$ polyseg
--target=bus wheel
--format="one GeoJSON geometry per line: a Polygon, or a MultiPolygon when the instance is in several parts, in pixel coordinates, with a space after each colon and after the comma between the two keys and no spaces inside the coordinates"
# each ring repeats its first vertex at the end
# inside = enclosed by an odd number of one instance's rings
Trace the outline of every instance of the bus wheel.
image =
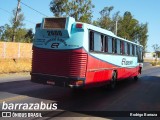
{"type": "Polygon", "coordinates": [[[137,81],[138,80],[138,76],[134,76],[134,80],[137,81]]]}
{"type": "Polygon", "coordinates": [[[113,89],[116,87],[116,83],[117,75],[115,71],[114,71],[112,75],[112,78],[110,82],[110,88],[113,89]]]}

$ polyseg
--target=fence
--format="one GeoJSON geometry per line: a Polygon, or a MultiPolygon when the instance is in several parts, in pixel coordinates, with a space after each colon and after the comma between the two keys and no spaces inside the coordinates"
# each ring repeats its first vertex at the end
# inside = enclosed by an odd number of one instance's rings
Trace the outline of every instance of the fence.
{"type": "Polygon", "coordinates": [[[0,59],[11,58],[32,58],[32,44],[30,43],[23,43],[7,42],[0,42],[0,59]]]}

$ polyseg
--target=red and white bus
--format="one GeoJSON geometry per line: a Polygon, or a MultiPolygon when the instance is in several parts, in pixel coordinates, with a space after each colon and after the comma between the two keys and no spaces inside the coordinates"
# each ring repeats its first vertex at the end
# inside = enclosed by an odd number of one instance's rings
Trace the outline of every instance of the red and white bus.
{"type": "Polygon", "coordinates": [[[114,88],[117,81],[122,80],[126,78],[131,78],[138,79],[138,76],[141,72],[143,66],[143,62],[142,45],[127,40],[119,37],[109,31],[86,23],[76,22],[74,18],[70,17],[66,17],[64,18],[44,18],[41,23],[37,24],[36,27],[35,39],[33,45],[32,71],[31,72],[31,81],[38,83],[49,84],[60,86],[75,88],[81,87],[84,88],[102,86],[109,84],[110,86],[114,88]]]}

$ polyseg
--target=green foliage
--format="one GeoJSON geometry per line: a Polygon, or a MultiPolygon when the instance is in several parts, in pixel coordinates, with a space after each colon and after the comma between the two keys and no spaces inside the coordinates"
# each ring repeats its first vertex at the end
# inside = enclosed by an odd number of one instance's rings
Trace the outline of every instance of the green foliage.
{"type": "Polygon", "coordinates": [[[129,40],[135,40],[136,38],[136,33],[138,29],[138,21],[135,19],[133,17],[130,12],[125,12],[123,17],[122,18],[119,22],[121,26],[121,29],[118,29],[118,35],[121,37],[125,38],[129,40]]]}
{"type": "Polygon", "coordinates": [[[50,9],[52,13],[53,11],[54,16],[58,17],[67,15],[68,13],[67,14],[68,8],[68,0],[52,0],[50,3],[50,9]]]}
{"type": "Polygon", "coordinates": [[[1,38],[4,32],[4,26],[0,26],[0,38],[1,38]]]}
{"type": "Polygon", "coordinates": [[[112,11],[113,7],[113,6],[109,7],[106,7],[102,10],[100,12],[101,17],[97,19],[99,20],[98,21],[94,21],[93,24],[105,29],[111,30],[112,26],[112,19],[110,17],[110,12],[112,11]]]}
{"type": "Polygon", "coordinates": [[[152,66],[160,65],[160,61],[154,61],[150,63],[152,64],[152,66]]]}
{"type": "Polygon", "coordinates": [[[25,42],[31,43],[32,41],[33,43],[34,35],[32,29],[27,30],[27,33],[25,35],[25,42]]]}
{"type": "Polygon", "coordinates": [[[20,14],[20,10],[18,11],[19,13],[17,17],[17,20],[15,20],[15,17],[14,17],[16,13],[16,10],[13,10],[13,16],[10,21],[11,22],[11,26],[7,24],[4,24],[6,25],[0,27],[0,40],[5,41],[9,41],[11,42],[14,34],[15,36],[15,41],[13,42],[29,42],[29,43],[33,41],[33,37],[34,35],[32,29],[26,30],[28,29],[22,28],[24,26],[23,22],[24,18],[24,16],[21,12],[20,14]]]}
{"type": "Polygon", "coordinates": [[[152,46],[156,54],[156,57],[160,57],[160,51],[157,50],[160,49],[160,46],[157,44],[153,44],[152,46]]]}
{"type": "Polygon", "coordinates": [[[1,36],[1,40],[3,41],[7,41],[11,40],[13,33],[13,29],[7,24],[6,23],[3,27],[4,31],[3,29],[3,32],[1,36]]]}
{"type": "Polygon", "coordinates": [[[155,52],[160,48],[160,46],[157,44],[153,44],[152,46],[155,52]]]}
{"type": "Polygon", "coordinates": [[[121,16],[119,15],[119,11],[114,14],[111,17],[111,13],[114,8],[115,7],[111,6],[109,7],[104,7],[100,12],[101,17],[96,20],[98,21],[94,21],[93,24],[95,25],[111,31],[114,33],[116,33],[116,20],[117,22],[117,35],[123,38],[133,41],[138,41],[144,47],[144,51],[146,50],[147,44],[148,34],[147,36],[148,30],[148,25],[147,23],[143,24],[140,24],[138,20],[134,18],[132,14],[130,12],[126,11],[123,16],[121,16]]]}
{"type": "Polygon", "coordinates": [[[15,20],[16,12],[15,8],[13,11],[13,16],[10,21],[10,22],[12,26],[12,28],[17,29],[23,27],[24,25],[23,20],[24,22],[24,14],[19,12],[21,12],[21,10],[17,11],[20,13],[17,15],[17,20],[15,20]]]}
{"type": "Polygon", "coordinates": [[[66,0],[52,0],[50,4],[50,9],[52,13],[53,11],[53,15],[57,17],[68,16],[74,17],[76,21],[84,22],[87,23],[91,23],[91,20],[93,16],[92,15],[92,8],[94,8],[94,5],[92,5],[92,1],[90,0],[70,0],[72,1],[66,0]]]}
{"type": "MultiPolygon", "coordinates": [[[[28,29],[22,28],[18,28],[17,30],[16,28],[15,35],[15,39],[16,37],[15,42],[28,42],[29,43],[33,41],[33,37],[34,35],[32,31],[32,29],[26,30],[28,29]]],[[[3,26],[4,30],[0,38],[2,41],[6,41],[11,42],[12,40],[13,32],[13,28],[11,27],[7,24],[6,24],[3,26]]]]}

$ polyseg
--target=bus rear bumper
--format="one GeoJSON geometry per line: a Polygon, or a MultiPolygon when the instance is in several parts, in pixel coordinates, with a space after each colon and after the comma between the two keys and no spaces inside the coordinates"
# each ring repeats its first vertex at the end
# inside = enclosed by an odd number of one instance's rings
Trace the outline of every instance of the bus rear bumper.
{"type": "Polygon", "coordinates": [[[83,88],[85,85],[85,78],[75,77],[67,77],[52,75],[37,73],[30,73],[31,75],[31,82],[43,84],[57,86],[63,87],[78,88],[83,88]]]}

